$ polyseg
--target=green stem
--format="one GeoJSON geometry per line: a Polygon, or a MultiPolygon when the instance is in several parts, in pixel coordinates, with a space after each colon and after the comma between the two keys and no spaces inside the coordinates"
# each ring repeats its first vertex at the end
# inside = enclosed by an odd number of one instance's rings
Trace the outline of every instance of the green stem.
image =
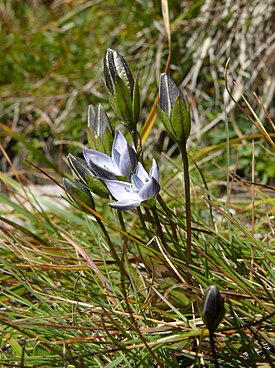
{"type": "Polygon", "coordinates": [[[156,208],[155,204],[151,209],[153,214],[155,223],[157,227],[157,234],[161,240],[164,247],[167,251],[167,243],[163,232],[162,229],[159,218],[156,208]]]}
{"type": "Polygon", "coordinates": [[[139,217],[142,227],[145,232],[147,236],[149,241],[150,241],[152,237],[151,234],[151,233],[147,228],[143,214],[139,206],[137,209],[137,210],[139,217]]]}
{"type": "Polygon", "coordinates": [[[178,242],[178,238],[176,226],[172,219],[172,216],[174,216],[174,213],[169,209],[164,201],[160,195],[159,193],[157,196],[157,199],[162,208],[166,214],[169,221],[173,236],[174,240],[177,242],[178,242]]]}
{"type": "Polygon", "coordinates": [[[97,222],[99,225],[104,235],[111,252],[113,257],[117,263],[119,266],[120,264],[120,260],[115,249],[111,239],[102,221],[98,218],[96,218],[97,222]]]}
{"type": "Polygon", "coordinates": [[[96,218],[97,222],[99,225],[104,235],[110,250],[112,255],[116,262],[116,263],[120,269],[122,278],[124,276],[125,276],[130,280],[129,276],[126,271],[123,263],[124,253],[124,248],[123,251],[123,255],[121,258],[119,257],[111,239],[102,221],[98,218],[96,218]]]}
{"type": "Polygon", "coordinates": [[[131,130],[130,133],[132,137],[135,148],[137,153],[138,161],[140,161],[142,164],[142,147],[141,138],[138,131],[136,130],[131,130]]]}
{"type": "Polygon", "coordinates": [[[151,355],[153,359],[155,359],[158,364],[158,367],[162,368],[163,367],[164,367],[160,359],[155,353],[148,343],[146,338],[140,330],[139,326],[133,313],[131,307],[127,293],[125,285],[123,278],[121,278],[122,294],[123,292],[124,300],[126,305],[126,309],[128,312],[132,323],[135,328],[135,329],[141,340],[144,344],[147,350],[151,355]]]}
{"type": "Polygon", "coordinates": [[[188,157],[186,144],[183,144],[181,148],[181,152],[183,164],[184,174],[185,193],[186,213],[186,230],[187,234],[186,249],[186,257],[188,262],[190,263],[191,261],[191,211],[190,190],[190,183],[189,170],[188,157]]]}

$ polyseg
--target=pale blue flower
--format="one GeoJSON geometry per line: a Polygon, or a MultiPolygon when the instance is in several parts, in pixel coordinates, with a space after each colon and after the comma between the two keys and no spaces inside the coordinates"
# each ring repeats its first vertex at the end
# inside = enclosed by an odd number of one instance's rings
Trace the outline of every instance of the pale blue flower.
{"type": "Polygon", "coordinates": [[[149,200],[153,198],[157,195],[160,190],[160,186],[158,182],[159,178],[159,174],[158,167],[154,159],[149,175],[139,161],[137,164],[136,172],[132,175],[131,179],[131,183],[129,183],[117,180],[105,180],[105,183],[112,196],[118,201],[116,202],[108,204],[115,209],[126,210],[132,209],[140,206],[144,201],[149,200]]]}
{"type": "Polygon", "coordinates": [[[137,165],[137,158],[135,150],[131,147],[130,147],[125,138],[120,132],[120,131],[116,129],[114,141],[112,147],[112,152],[111,157],[103,153],[96,150],[88,149],[83,149],[83,154],[86,161],[90,167],[94,175],[103,180],[108,179],[115,179],[122,176],[130,180],[131,175],[135,172],[137,165]]]}

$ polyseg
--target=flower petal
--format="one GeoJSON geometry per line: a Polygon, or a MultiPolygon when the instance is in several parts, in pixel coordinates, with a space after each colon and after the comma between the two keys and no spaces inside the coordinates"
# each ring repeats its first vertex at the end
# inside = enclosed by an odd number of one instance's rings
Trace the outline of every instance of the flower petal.
{"type": "Polygon", "coordinates": [[[124,201],[135,202],[140,201],[140,198],[138,193],[134,186],[131,184],[126,182],[115,180],[105,180],[105,183],[108,189],[114,198],[119,201],[124,201]]]}
{"type": "Polygon", "coordinates": [[[157,181],[159,181],[159,171],[158,166],[155,160],[156,159],[153,159],[152,166],[151,170],[150,168],[150,174],[149,172],[150,177],[152,177],[157,181]]]}
{"type": "Polygon", "coordinates": [[[138,177],[134,180],[137,180],[137,185],[136,183],[134,184],[138,187],[140,187],[140,184],[138,183],[142,183],[143,185],[149,180],[149,176],[147,172],[143,166],[140,162],[138,162],[136,171],[135,176],[138,177]]]}
{"type": "Polygon", "coordinates": [[[130,147],[125,138],[120,132],[119,130],[116,130],[115,135],[114,141],[112,149],[112,159],[114,163],[118,166],[120,173],[121,176],[126,176],[124,177],[130,178],[130,176],[134,171],[136,169],[137,161],[136,153],[134,149],[130,147]]]}
{"type": "Polygon", "coordinates": [[[131,174],[135,171],[137,163],[137,160],[136,153],[133,148],[132,148],[129,146],[127,146],[127,148],[122,154],[120,158],[119,164],[119,168],[121,175],[126,177],[129,178],[130,178],[131,174]]]}
{"type": "Polygon", "coordinates": [[[149,180],[141,189],[138,193],[142,201],[150,199],[156,196],[156,195],[160,190],[161,187],[160,186],[158,182],[153,177],[149,179],[149,180]]]}
{"type": "Polygon", "coordinates": [[[102,178],[111,178],[116,176],[116,175],[120,176],[120,172],[118,168],[113,162],[109,156],[101,152],[95,150],[85,149],[83,151],[84,158],[91,168],[91,169],[95,171],[95,175],[102,176],[102,178]]]}
{"type": "Polygon", "coordinates": [[[122,133],[118,130],[115,131],[115,136],[112,148],[112,159],[119,167],[119,162],[122,154],[126,151],[128,144],[125,138],[122,133]]]}
{"type": "Polygon", "coordinates": [[[128,210],[139,207],[141,203],[141,201],[131,201],[125,200],[123,201],[119,201],[111,203],[109,203],[109,207],[110,206],[115,209],[126,210],[128,210]]]}

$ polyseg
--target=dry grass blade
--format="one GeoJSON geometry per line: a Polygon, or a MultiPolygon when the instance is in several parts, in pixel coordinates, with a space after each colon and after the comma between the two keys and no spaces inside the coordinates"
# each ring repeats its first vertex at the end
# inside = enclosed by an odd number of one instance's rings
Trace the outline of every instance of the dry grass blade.
{"type": "Polygon", "coordinates": [[[228,59],[226,65],[224,78],[225,76],[225,83],[226,89],[231,98],[236,105],[242,112],[252,123],[262,134],[268,142],[269,143],[270,143],[273,148],[275,148],[275,144],[268,133],[257,115],[243,94],[241,94],[241,96],[246,106],[251,114],[250,116],[246,111],[241,105],[234,97],[230,90],[229,86],[228,85],[228,72],[230,59],[228,59]]]}
{"type": "Polygon", "coordinates": [[[92,259],[84,249],[72,239],[70,237],[63,233],[61,233],[62,237],[67,240],[84,259],[87,263],[89,267],[93,270],[103,285],[106,289],[112,303],[116,304],[115,299],[114,300],[115,295],[112,289],[112,288],[108,282],[102,274],[97,266],[92,259]]]}

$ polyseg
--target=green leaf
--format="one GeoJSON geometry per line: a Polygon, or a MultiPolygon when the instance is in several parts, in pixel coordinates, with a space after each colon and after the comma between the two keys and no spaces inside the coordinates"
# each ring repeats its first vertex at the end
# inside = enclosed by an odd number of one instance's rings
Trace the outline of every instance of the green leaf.
{"type": "Polygon", "coordinates": [[[17,356],[20,357],[25,356],[23,357],[28,358],[28,356],[26,352],[24,351],[23,350],[22,346],[12,337],[7,340],[7,341],[11,346],[17,356]]]}

